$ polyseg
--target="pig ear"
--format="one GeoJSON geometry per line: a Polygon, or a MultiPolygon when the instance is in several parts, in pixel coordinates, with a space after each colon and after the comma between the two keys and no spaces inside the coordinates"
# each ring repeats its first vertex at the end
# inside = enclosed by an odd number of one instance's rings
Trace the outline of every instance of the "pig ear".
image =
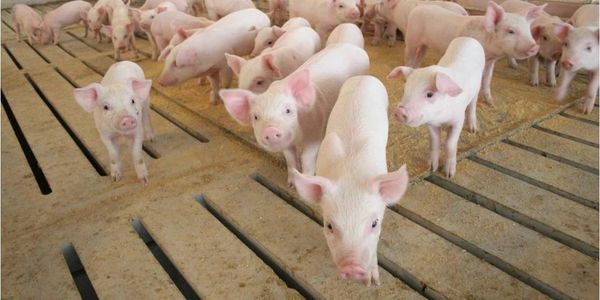
{"type": "Polygon", "coordinates": [[[542,5],[533,7],[526,12],[526,20],[530,23],[532,22],[540,16],[541,16],[544,11],[544,10],[547,5],[547,3],[542,5]]]}
{"type": "Polygon", "coordinates": [[[256,96],[255,94],[249,91],[241,89],[224,89],[219,91],[219,94],[225,105],[226,109],[231,116],[241,125],[246,126],[250,124],[250,109],[255,100],[256,96]]]}
{"type": "Polygon", "coordinates": [[[96,83],[92,83],[82,88],[78,88],[74,89],[74,97],[78,104],[87,112],[92,112],[98,104],[98,99],[103,90],[103,88],[100,84],[96,83]]]}
{"type": "Polygon", "coordinates": [[[484,18],[484,25],[485,29],[489,32],[493,32],[495,29],[496,25],[501,22],[504,16],[504,12],[503,8],[498,5],[494,2],[490,1],[487,7],[486,12],[484,18]]]}
{"type": "Polygon", "coordinates": [[[167,10],[167,7],[163,7],[165,6],[161,7],[157,7],[156,9],[156,13],[159,14],[167,10]]]}
{"type": "Polygon", "coordinates": [[[243,58],[238,56],[226,53],[225,54],[225,58],[226,56],[227,63],[236,75],[239,75],[242,67],[244,66],[247,61],[243,58]]]}
{"type": "Polygon", "coordinates": [[[190,47],[186,47],[179,50],[176,56],[176,66],[186,66],[193,65],[198,59],[198,54],[195,48],[190,47]]]}
{"type": "Polygon", "coordinates": [[[398,0],[387,0],[387,4],[390,9],[391,9],[395,8],[398,3],[398,0]]]}
{"type": "Polygon", "coordinates": [[[569,31],[574,28],[569,24],[565,23],[554,23],[553,26],[553,30],[555,34],[559,39],[559,40],[563,42],[567,39],[569,32],[569,31]]]}
{"type": "Polygon", "coordinates": [[[386,205],[392,205],[397,203],[404,194],[406,192],[409,181],[408,173],[406,169],[406,165],[403,165],[399,170],[379,176],[372,180],[371,187],[374,193],[379,194],[382,198],[386,205]]]}
{"type": "Polygon", "coordinates": [[[273,26],[272,28],[272,32],[275,37],[279,37],[286,33],[286,30],[281,28],[277,26],[273,26]]]}
{"type": "Polygon", "coordinates": [[[261,59],[263,64],[267,69],[271,71],[273,75],[277,78],[281,78],[281,73],[279,69],[274,62],[275,58],[272,52],[263,55],[261,59]]]}
{"type": "Polygon", "coordinates": [[[150,91],[152,84],[152,80],[146,79],[132,79],[130,82],[132,90],[137,98],[141,100],[145,100],[148,99],[150,91]]]}
{"type": "Polygon", "coordinates": [[[167,57],[171,52],[171,51],[174,47],[171,45],[169,45],[162,50],[158,58],[159,62],[161,60],[165,60],[167,57]]]}
{"type": "Polygon", "coordinates": [[[538,40],[542,32],[543,28],[543,27],[538,25],[538,26],[533,27],[531,30],[532,36],[534,40],[538,40]]]}
{"type": "Polygon", "coordinates": [[[462,89],[454,82],[454,80],[447,75],[443,73],[437,73],[436,76],[436,90],[439,92],[450,95],[450,96],[454,97],[462,93],[462,89]]]}
{"type": "Polygon", "coordinates": [[[316,98],[316,92],[311,84],[309,70],[304,69],[289,76],[288,85],[288,92],[294,97],[296,101],[301,107],[305,108],[309,108],[313,105],[316,98]]]}
{"type": "Polygon", "coordinates": [[[112,37],[112,27],[109,25],[102,25],[100,32],[105,35],[110,37],[111,35],[112,37]]]}
{"type": "Polygon", "coordinates": [[[301,198],[308,202],[317,204],[321,202],[325,194],[332,190],[333,185],[330,180],[326,178],[318,176],[311,176],[302,174],[294,169],[294,181],[296,189],[301,198]]]}
{"type": "Polygon", "coordinates": [[[141,19],[141,10],[137,8],[130,8],[130,10],[134,19],[139,20],[141,19]]]}
{"type": "Polygon", "coordinates": [[[395,68],[387,75],[388,80],[389,79],[395,79],[401,76],[404,76],[406,79],[414,69],[410,67],[406,66],[400,66],[395,68]]]}

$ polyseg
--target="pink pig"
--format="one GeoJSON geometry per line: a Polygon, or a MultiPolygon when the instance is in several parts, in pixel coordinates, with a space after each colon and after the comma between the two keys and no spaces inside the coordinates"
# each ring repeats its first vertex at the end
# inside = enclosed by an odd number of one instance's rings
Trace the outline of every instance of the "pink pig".
{"type": "Polygon", "coordinates": [[[357,22],[360,16],[359,0],[290,0],[289,5],[289,9],[290,17],[302,17],[306,19],[320,35],[322,41],[326,40],[330,32],[339,24],[349,22],[357,22]]]}
{"type": "Polygon", "coordinates": [[[568,23],[576,27],[599,27],[599,8],[598,4],[587,4],[583,5],[577,9],[568,21],[568,23]]]}
{"type": "Polygon", "coordinates": [[[120,180],[121,174],[121,164],[118,141],[123,136],[132,142],[132,159],[138,179],[144,183],[148,183],[148,175],[146,166],[143,159],[142,146],[143,139],[152,140],[154,136],[150,121],[150,111],[149,94],[151,86],[151,80],[145,79],[143,71],[137,64],[129,61],[114,63],[108,70],[100,83],[93,83],[85,87],[74,89],[74,97],[85,111],[93,113],[95,123],[101,138],[109,153],[110,161],[110,170],[111,176],[114,181],[120,180]]]}
{"type": "Polygon", "coordinates": [[[137,23],[141,30],[145,32],[150,32],[151,26],[158,14],[170,11],[177,11],[177,7],[171,2],[162,2],[156,8],[146,10],[142,10],[135,8],[130,9],[132,14],[132,16],[137,23]]]}
{"type": "Polygon", "coordinates": [[[127,5],[123,5],[121,6],[117,6],[110,10],[111,20],[110,25],[102,25],[101,32],[107,36],[111,37],[114,49],[114,59],[118,61],[120,60],[120,54],[125,51],[132,50],[137,58],[140,55],[135,45],[135,37],[134,32],[135,28],[135,24],[129,17],[129,10],[127,5]]]}
{"type": "Polygon", "coordinates": [[[427,5],[415,7],[409,17],[408,26],[406,36],[405,59],[408,66],[415,67],[419,66],[428,46],[441,53],[445,52],[449,44],[455,37],[466,36],[475,38],[483,45],[486,55],[486,65],[482,79],[481,91],[485,100],[490,104],[494,103],[491,93],[491,81],[495,62],[504,56],[512,56],[518,59],[524,59],[535,55],[539,48],[531,34],[530,25],[543,11],[544,6],[537,6],[520,14],[507,13],[499,6],[491,0],[484,16],[461,16],[440,7],[427,5]]]}
{"type": "Polygon", "coordinates": [[[15,27],[17,41],[21,42],[21,28],[26,32],[28,38],[28,42],[32,44],[40,42],[41,34],[40,30],[42,25],[42,17],[35,11],[30,7],[24,4],[15,4],[12,8],[12,20],[15,27]]]}
{"type": "MultiPolygon", "coordinates": [[[[164,12],[157,15],[151,25],[149,39],[152,40],[151,44],[153,48],[153,53],[152,58],[157,59],[159,55],[163,52],[172,39],[176,36],[179,29],[187,30],[207,27],[213,24],[214,22],[202,17],[195,17],[179,11],[167,11],[169,12],[164,12]]],[[[164,55],[165,57],[168,53],[167,51],[164,55]]]]}
{"type": "Polygon", "coordinates": [[[271,47],[274,45],[278,38],[282,36],[285,32],[290,31],[297,28],[304,27],[310,27],[310,25],[306,19],[300,17],[296,17],[288,20],[281,28],[277,26],[268,27],[261,29],[258,33],[254,43],[254,48],[250,56],[253,57],[258,56],[263,50],[271,47]]]}
{"type": "Polygon", "coordinates": [[[228,86],[231,81],[232,73],[226,62],[225,53],[229,53],[237,55],[248,55],[252,49],[254,40],[259,30],[270,25],[270,21],[266,14],[256,9],[245,9],[230,14],[204,29],[197,32],[178,45],[172,48],[166,56],[164,68],[159,78],[159,84],[164,85],[174,85],[194,77],[207,76],[212,86],[211,103],[217,104],[220,85],[219,79],[220,73],[224,73],[224,85],[228,86]]]}
{"type": "Polygon", "coordinates": [[[394,111],[394,115],[398,121],[411,127],[417,127],[425,124],[428,128],[431,140],[430,169],[435,172],[438,168],[440,152],[441,136],[441,128],[448,128],[448,134],[446,142],[446,161],[444,167],[445,176],[450,178],[454,176],[456,168],[457,143],[465,120],[465,110],[467,115],[467,129],[474,134],[477,130],[476,107],[480,85],[480,81],[485,65],[485,55],[481,44],[475,39],[468,37],[459,37],[452,40],[446,52],[437,65],[419,69],[413,69],[409,67],[397,67],[387,77],[394,78],[404,74],[407,79],[402,100],[394,111]]]}
{"type": "Polygon", "coordinates": [[[247,90],[239,89],[221,90],[219,94],[223,100],[230,115],[243,126],[252,125],[256,139],[260,146],[271,152],[283,152],[287,163],[288,175],[288,184],[293,185],[293,171],[300,168],[305,175],[314,175],[316,155],[323,137],[328,118],[343,83],[350,77],[358,75],[366,75],[369,67],[369,59],[367,53],[362,49],[350,44],[340,43],[326,48],[314,55],[294,72],[284,79],[273,82],[264,93],[257,95],[247,90]]]}
{"type": "Polygon", "coordinates": [[[364,48],[364,38],[362,32],[359,27],[354,24],[350,23],[343,23],[335,27],[335,28],[331,33],[326,43],[326,47],[338,43],[349,43],[354,45],[360,48],[364,48]]]}
{"type": "Polygon", "coordinates": [[[56,45],[59,40],[59,35],[63,28],[70,25],[77,24],[83,21],[85,25],[85,32],[84,37],[87,37],[88,33],[88,28],[87,21],[85,17],[88,11],[91,9],[92,5],[86,1],[78,0],[67,2],[57,8],[47,13],[44,17],[42,25],[42,40],[44,44],[51,42],[56,45]]]}
{"type": "Polygon", "coordinates": [[[251,0],[203,0],[207,11],[207,17],[211,20],[216,21],[234,12],[246,9],[252,8],[256,8],[254,4],[251,0]]]}
{"type": "Polygon", "coordinates": [[[318,34],[311,27],[302,27],[285,32],[277,41],[272,48],[266,50],[259,56],[247,61],[243,58],[232,54],[225,54],[229,66],[239,78],[239,88],[249,90],[257,94],[264,92],[270,85],[273,81],[281,79],[289,75],[312,56],[321,49],[321,42],[318,34]]]}
{"type": "Polygon", "coordinates": [[[321,206],[323,218],[323,232],[334,261],[339,269],[340,279],[363,281],[368,285],[372,283],[380,284],[377,248],[382,226],[386,206],[396,204],[406,191],[409,180],[405,165],[395,172],[387,173],[386,150],[388,134],[388,97],[385,87],[377,78],[370,76],[355,76],[345,82],[328,121],[326,133],[317,157],[316,168],[316,176],[306,175],[295,171],[295,186],[300,196],[306,201],[321,206]]]}
{"type": "Polygon", "coordinates": [[[189,5],[187,0],[147,0],[139,9],[139,10],[144,11],[153,9],[158,7],[162,4],[166,2],[172,3],[176,8],[178,10],[182,12],[186,12],[190,10],[189,5]]]}
{"type": "Polygon", "coordinates": [[[582,110],[583,114],[588,114],[592,112],[598,91],[599,83],[599,61],[598,57],[599,53],[598,49],[600,40],[599,27],[580,27],[576,28],[568,24],[562,24],[555,24],[555,32],[563,43],[562,55],[560,59],[561,69],[561,73],[559,85],[557,91],[557,98],[560,102],[565,98],[568,87],[573,78],[579,70],[584,70],[589,72],[590,76],[587,93],[584,98],[582,110]]]}
{"type": "Polygon", "coordinates": [[[103,25],[109,25],[110,23],[111,15],[114,8],[124,6],[123,2],[120,0],[98,0],[87,13],[83,13],[87,19],[87,23],[90,29],[94,32],[94,36],[98,42],[102,42],[102,35],[100,32],[103,25]]]}

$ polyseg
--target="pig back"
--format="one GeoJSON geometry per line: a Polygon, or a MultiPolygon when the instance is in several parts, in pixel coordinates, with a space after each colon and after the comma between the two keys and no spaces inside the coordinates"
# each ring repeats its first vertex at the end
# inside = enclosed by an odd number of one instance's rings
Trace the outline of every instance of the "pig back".
{"type": "Polygon", "coordinates": [[[126,83],[128,79],[132,78],[141,79],[145,79],[144,73],[140,66],[135,63],[128,61],[124,61],[115,63],[110,67],[101,81],[101,85],[106,86],[117,84],[121,84],[126,83]]]}

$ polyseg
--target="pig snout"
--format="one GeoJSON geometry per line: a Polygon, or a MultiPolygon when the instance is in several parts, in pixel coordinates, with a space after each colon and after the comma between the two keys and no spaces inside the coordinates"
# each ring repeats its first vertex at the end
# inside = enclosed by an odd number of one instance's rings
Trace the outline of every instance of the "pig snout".
{"type": "Polygon", "coordinates": [[[350,263],[343,265],[340,269],[339,274],[340,278],[346,280],[350,280],[363,281],[368,279],[368,272],[362,267],[354,263],[350,263]]]}
{"type": "Polygon", "coordinates": [[[263,144],[271,146],[275,146],[279,145],[282,141],[283,137],[283,132],[279,129],[275,127],[267,127],[263,132],[262,138],[263,144]]]}
{"type": "Polygon", "coordinates": [[[358,20],[360,17],[360,11],[358,7],[358,6],[346,15],[349,20],[358,20]]]}
{"type": "Polygon", "coordinates": [[[526,52],[526,53],[528,56],[532,56],[538,53],[539,49],[539,45],[535,44],[529,48],[526,52]]]}
{"type": "Polygon", "coordinates": [[[136,128],[137,124],[137,123],[136,119],[130,116],[124,116],[119,122],[119,129],[123,131],[128,131],[136,128]]]}
{"type": "Polygon", "coordinates": [[[561,66],[566,70],[571,70],[573,68],[574,64],[571,60],[565,60],[561,62],[561,66]]]}
{"type": "Polygon", "coordinates": [[[399,106],[395,109],[394,114],[395,118],[401,123],[405,124],[406,123],[409,121],[409,114],[408,110],[404,107],[403,106],[399,106]]]}

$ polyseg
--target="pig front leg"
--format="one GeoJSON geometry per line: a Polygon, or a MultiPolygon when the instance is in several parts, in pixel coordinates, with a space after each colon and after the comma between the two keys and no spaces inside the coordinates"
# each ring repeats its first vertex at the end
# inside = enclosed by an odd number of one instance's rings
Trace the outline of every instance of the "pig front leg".
{"type": "Polygon", "coordinates": [[[304,146],[302,150],[301,158],[302,168],[302,172],[303,174],[312,176],[315,175],[315,168],[318,150],[319,150],[320,143],[309,144],[304,146]]]}
{"type": "Polygon", "coordinates": [[[593,110],[598,91],[599,83],[598,81],[599,77],[598,75],[599,73],[597,69],[590,74],[591,76],[590,81],[588,85],[588,88],[586,96],[585,96],[583,105],[582,110],[583,114],[590,114],[593,110]]]}
{"type": "Polygon", "coordinates": [[[381,284],[380,279],[379,269],[377,263],[375,265],[371,267],[370,274],[369,278],[365,282],[368,288],[372,283],[373,283],[378,286],[381,284]]]}
{"type": "Polygon", "coordinates": [[[467,130],[471,133],[476,134],[478,130],[477,125],[477,121],[476,112],[478,96],[474,96],[474,97],[469,104],[466,109],[466,116],[467,130]]]}
{"type": "Polygon", "coordinates": [[[218,92],[220,88],[220,73],[219,71],[215,71],[207,76],[208,79],[210,83],[212,89],[210,99],[210,103],[214,105],[218,105],[218,98],[219,100],[218,92]]]}
{"type": "Polygon", "coordinates": [[[130,34],[129,42],[130,46],[133,51],[136,58],[139,58],[139,51],[136,46],[135,44],[136,42],[135,38],[135,34],[133,33],[130,34]]]}
{"type": "Polygon", "coordinates": [[[518,68],[518,64],[517,60],[513,57],[512,56],[508,56],[507,58],[508,66],[513,69],[517,69],[518,68]]]}
{"type": "Polygon", "coordinates": [[[119,155],[119,149],[117,144],[115,140],[108,136],[101,134],[101,139],[107,149],[109,153],[110,163],[110,174],[113,181],[116,182],[120,180],[121,174],[121,161],[119,155]]]}
{"type": "Polygon", "coordinates": [[[144,140],[146,140],[152,142],[155,136],[152,125],[151,124],[150,111],[150,107],[149,100],[148,100],[142,109],[142,118],[143,126],[144,140]]]}
{"type": "Polygon", "coordinates": [[[148,174],[147,169],[145,163],[143,159],[143,152],[142,154],[143,146],[143,133],[139,130],[133,135],[132,148],[132,162],[133,162],[137,177],[142,183],[147,184],[148,182],[148,174]]]}
{"type": "Polygon", "coordinates": [[[290,188],[294,188],[294,177],[293,170],[295,170],[302,171],[298,169],[299,165],[297,153],[297,152],[295,147],[291,147],[283,151],[283,154],[286,161],[288,174],[287,181],[288,185],[290,188]]]}
{"type": "Polygon", "coordinates": [[[13,19],[13,24],[15,24],[15,28],[16,34],[17,42],[21,42],[21,28],[20,24],[13,19]]]}
{"type": "Polygon", "coordinates": [[[575,76],[575,72],[568,70],[564,69],[561,69],[561,73],[559,81],[559,85],[558,85],[556,97],[559,102],[563,101],[565,97],[570,83],[574,77],[575,76]]]}
{"type": "Polygon", "coordinates": [[[371,42],[371,45],[375,46],[378,45],[383,35],[384,29],[384,25],[386,25],[380,22],[376,21],[372,23],[374,23],[374,31],[373,38],[371,42]]]}
{"type": "Polygon", "coordinates": [[[89,25],[89,24],[86,19],[82,19],[82,20],[84,27],[85,30],[84,35],[83,37],[86,38],[88,37],[89,25]]]}
{"type": "Polygon", "coordinates": [[[435,126],[431,125],[427,125],[430,137],[430,151],[429,164],[429,168],[432,172],[436,172],[439,166],[440,146],[441,142],[440,127],[435,126]]]}
{"type": "Polygon", "coordinates": [[[539,67],[540,63],[539,60],[540,58],[536,55],[537,56],[530,57],[529,60],[530,83],[530,85],[535,87],[539,85],[539,67]]]}
{"type": "Polygon", "coordinates": [[[555,60],[549,60],[547,61],[546,62],[546,84],[551,87],[557,86],[556,85],[556,65],[557,61],[555,60]]]}
{"type": "Polygon", "coordinates": [[[446,143],[446,161],[444,167],[444,173],[447,178],[452,178],[455,174],[456,170],[457,158],[457,148],[458,142],[463,125],[464,118],[456,124],[453,124],[448,130],[447,138],[446,143]]]}
{"type": "Polygon", "coordinates": [[[388,41],[388,46],[390,47],[394,47],[396,42],[396,38],[397,30],[396,26],[390,23],[389,23],[387,28],[385,32],[386,37],[387,35],[388,41]]]}
{"type": "Polygon", "coordinates": [[[58,44],[61,30],[60,28],[54,28],[50,31],[52,31],[53,39],[53,44],[56,45],[58,44]]]}
{"type": "Polygon", "coordinates": [[[145,32],[149,42],[152,49],[152,60],[157,60],[160,54],[154,38],[150,31],[143,31],[145,32]]]}
{"type": "Polygon", "coordinates": [[[491,84],[493,73],[495,62],[497,61],[497,57],[496,59],[492,59],[486,60],[486,62],[483,73],[481,89],[483,96],[487,103],[493,106],[494,104],[494,100],[491,94],[491,84]]]}

